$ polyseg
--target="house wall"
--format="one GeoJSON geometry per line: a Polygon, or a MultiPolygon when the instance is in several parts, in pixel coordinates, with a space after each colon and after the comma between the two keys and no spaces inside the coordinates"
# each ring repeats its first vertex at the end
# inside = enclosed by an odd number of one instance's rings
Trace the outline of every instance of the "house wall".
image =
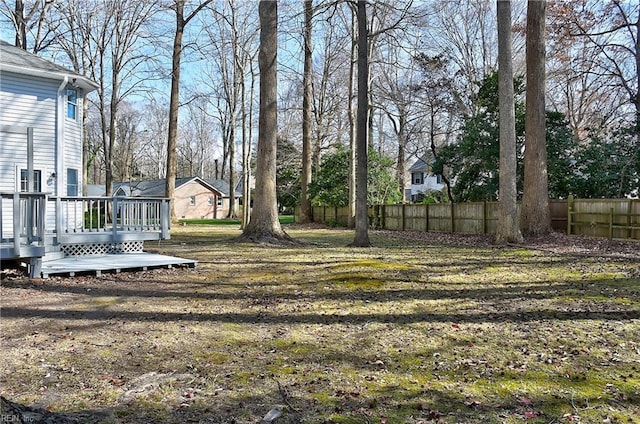
{"type": "Polygon", "coordinates": [[[222,198],[222,206],[217,206],[218,200],[220,193],[212,191],[197,182],[193,181],[183,185],[176,189],[174,198],[175,206],[175,212],[178,219],[218,219],[227,217],[229,207],[229,202],[228,198],[222,198]],[[191,197],[195,196],[195,204],[191,204],[191,197]],[[209,198],[212,198],[210,205],[209,198]]]}
{"type": "MultiPolygon", "coordinates": [[[[24,75],[3,71],[0,78],[0,191],[12,192],[20,189],[20,169],[27,169],[27,127],[33,127],[33,170],[40,170],[40,186],[42,191],[54,195],[66,195],[67,168],[78,169],[78,185],[82,187],[82,127],[81,123],[82,93],[78,92],[78,115],[76,120],[66,119],[66,98],[64,89],[59,99],[58,94],[62,80],[50,79],[24,75]],[[57,136],[63,139],[56,147],[57,136]],[[63,115],[58,119],[59,109],[63,115]]],[[[55,229],[55,209],[48,207],[46,223],[48,231],[55,229]]],[[[9,225],[3,213],[3,227],[9,225]]]]}
{"type": "Polygon", "coordinates": [[[34,127],[34,170],[41,170],[42,175],[41,182],[42,190],[53,192],[53,185],[47,185],[46,176],[55,171],[55,148],[57,93],[59,82],[40,78],[28,78],[12,73],[3,72],[0,79],[0,127],[7,126],[24,128],[24,133],[19,133],[0,131],[0,191],[14,191],[19,189],[19,168],[27,168],[27,144],[26,127],[34,127]]]}
{"type": "Polygon", "coordinates": [[[62,181],[62,195],[67,195],[67,169],[71,168],[77,170],[78,186],[78,196],[83,195],[82,190],[82,165],[83,161],[82,154],[82,140],[83,136],[82,121],[82,102],[84,97],[82,91],[78,89],[77,111],[75,120],[66,117],[66,99],[62,98],[62,110],[64,126],[63,137],[63,149],[62,166],[63,170],[62,181]]]}
{"type": "Polygon", "coordinates": [[[444,184],[438,182],[437,176],[428,174],[424,174],[423,179],[423,184],[411,184],[411,190],[412,200],[415,200],[414,197],[420,194],[425,194],[431,191],[440,191],[444,188],[444,184]]]}

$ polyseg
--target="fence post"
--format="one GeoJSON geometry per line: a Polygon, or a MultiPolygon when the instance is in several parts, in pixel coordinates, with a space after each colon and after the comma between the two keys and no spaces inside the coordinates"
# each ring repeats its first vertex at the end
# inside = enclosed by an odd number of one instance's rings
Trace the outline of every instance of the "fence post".
{"type": "Polygon", "coordinates": [[[609,239],[612,239],[613,233],[613,220],[614,208],[610,208],[609,213],[609,239]]]}
{"type": "Polygon", "coordinates": [[[628,239],[632,239],[633,234],[632,227],[632,217],[631,217],[633,210],[633,201],[632,199],[628,199],[627,214],[627,237],[628,239]]]}
{"type": "Polygon", "coordinates": [[[427,202],[425,205],[425,221],[426,219],[425,228],[425,232],[429,232],[429,205],[427,202]]]}
{"type": "Polygon", "coordinates": [[[455,233],[455,203],[453,202],[451,202],[451,232],[452,234],[455,233]]]}
{"type": "Polygon", "coordinates": [[[482,222],[482,232],[483,234],[487,234],[487,204],[486,200],[484,201],[483,202],[482,222]]]}
{"type": "Polygon", "coordinates": [[[573,206],[574,200],[573,195],[569,195],[567,201],[567,235],[571,235],[572,227],[572,220],[573,206]]]}
{"type": "Polygon", "coordinates": [[[405,231],[406,227],[405,218],[406,220],[406,204],[403,203],[402,205],[401,214],[401,230],[404,231],[405,231]]]}
{"type": "Polygon", "coordinates": [[[381,229],[386,229],[386,205],[383,204],[382,207],[382,215],[381,219],[382,223],[381,225],[381,229]]]}

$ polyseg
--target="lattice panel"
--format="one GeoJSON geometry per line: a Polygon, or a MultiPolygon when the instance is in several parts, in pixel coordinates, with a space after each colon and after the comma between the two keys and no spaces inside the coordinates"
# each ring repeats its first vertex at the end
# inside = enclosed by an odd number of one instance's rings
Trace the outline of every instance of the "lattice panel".
{"type": "Polygon", "coordinates": [[[127,242],[122,242],[111,246],[112,250],[108,253],[137,253],[143,251],[143,241],[125,241],[127,242]]]}
{"type": "Polygon", "coordinates": [[[62,245],[61,249],[64,253],[65,256],[75,256],[98,255],[103,255],[108,253],[111,244],[99,243],[92,243],[90,244],[78,244],[62,245]]]}
{"type": "Polygon", "coordinates": [[[137,253],[143,251],[143,241],[127,241],[115,244],[105,243],[70,244],[61,246],[61,250],[63,251],[65,256],[76,256],[99,255],[123,253],[137,253]]]}

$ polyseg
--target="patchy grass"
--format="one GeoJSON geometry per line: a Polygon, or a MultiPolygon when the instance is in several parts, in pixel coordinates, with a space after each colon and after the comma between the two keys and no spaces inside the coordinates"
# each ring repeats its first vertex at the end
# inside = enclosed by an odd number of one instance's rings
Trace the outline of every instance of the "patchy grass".
{"type": "MultiPolygon", "coordinates": [[[[241,222],[239,219],[182,219],[177,222],[184,225],[193,225],[216,226],[240,226],[241,222]]],[[[294,222],[294,215],[280,215],[279,220],[282,225],[293,224],[294,222]]]]}
{"type": "Polygon", "coordinates": [[[385,233],[371,233],[374,248],[346,247],[353,237],[351,231],[290,226],[289,234],[308,243],[305,247],[259,247],[231,242],[239,230],[222,226],[187,226],[174,229],[171,240],[147,246],[150,250],[199,260],[198,268],[103,275],[99,277],[56,278],[42,282],[16,279],[2,281],[1,355],[2,359],[1,394],[13,401],[71,413],[87,410],[98,418],[86,422],[123,423],[255,423],[275,405],[284,405],[284,414],[273,423],[585,423],[631,423],[640,421],[640,256],[562,254],[525,246],[499,248],[480,243],[441,243],[429,238],[392,237],[385,233]]]}

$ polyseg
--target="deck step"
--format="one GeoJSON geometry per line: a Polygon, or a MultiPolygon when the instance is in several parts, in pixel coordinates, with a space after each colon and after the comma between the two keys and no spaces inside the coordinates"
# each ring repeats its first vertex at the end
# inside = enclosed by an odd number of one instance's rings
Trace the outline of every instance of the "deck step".
{"type": "Polygon", "coordinates": [[[151,253],[127,253],[125,254],[91,255],[72,257],[67,257],[53,261],[46,262],[42,264],[42,277],[47,278],[54,275],[60,275],[73,276],[81,274],[92,274],[98,276],[105,272],[120,272],[128,270],[132,271],[139,270],[146,270],[154,268],[193,267],[197,266],[197,261],[193,260],[151,253]]]}
{"type": "Polygon", "coordinates": [[[65,255],[63,251],[58,250],[56,251],[47,251],[45,255],[42,260],[44,261],[42,262],[47,262],[62,259],[66,256],[65,255]]]}

